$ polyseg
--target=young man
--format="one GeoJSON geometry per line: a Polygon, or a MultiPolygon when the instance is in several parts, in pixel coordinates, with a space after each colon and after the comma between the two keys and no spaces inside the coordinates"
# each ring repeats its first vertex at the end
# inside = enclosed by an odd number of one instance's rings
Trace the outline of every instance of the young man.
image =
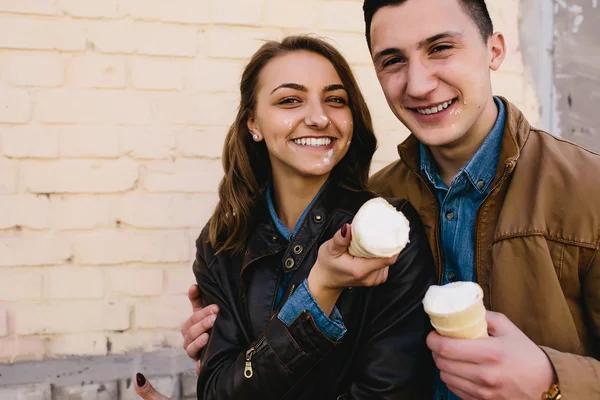
{"type": "Polygon", "coordinates": [[[504,99],[492,97],[490,73],[500,67],[506,52],[503,35],[494,32],[484,0],[365,0],[366,36],[378,78],[391,109],[412,134],[399,148],[400,160],[372,177],[373,188],[382,195],[405,198],[415,205],[427,229],[438,268],[438,282],[477,281],[484,290],[486,309],[496,311],[488,314],[490,338],[472,341],[448,339],[431,332],[428,342],[441,376],[436,385],[437,398],[541,399],[545,393],[555,399],[559,390],[566,399],[600,398],[600,256],[600,156],[531,127],[517,108],[504,99]]]}
{"type": "MultiPolygon", "coordinates": [[[[436,399],[538,399],[543,398],[600,399],[600,193],[600,156],[531,127],[517,108],[506,100],[492,96],[490,73],[500,67],[506,52],[503,35],[494,31],[484,0],[365,0],[364,5],[367,38],[377,75],[391,110],[412,133],[399,147],[400,159],[372,177],[373,188],[383,196],[407,198],[416,207],[426,227],[437,264],[439,284],[462,280],[478,282],[484,290],[490,338],[469,341],[444,338],[432,332],[427,340],[440,373],[436,383],[436,399]]],[[[205,332],[214,321],[215,307],[197,308],[182,329],[186,349],[193,358],[209,337],[205,332]]]]}

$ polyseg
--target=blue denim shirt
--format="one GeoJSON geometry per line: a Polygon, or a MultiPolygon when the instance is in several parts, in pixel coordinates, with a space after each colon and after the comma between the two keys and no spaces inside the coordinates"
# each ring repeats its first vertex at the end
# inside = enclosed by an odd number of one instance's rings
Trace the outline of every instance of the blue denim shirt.
{"type": "MultiPolygon", "coordinates": [[[[320,331],[330,339],[334,341],[339,341],[345,333],[346,329],[343,323],[341,314],[335,306],[330,316],[327,316],[318,305],[311,294],[308,289],[306,278],[298,287],[282,307],[277,317],[289,327],[294,319],[304,310],[310,313],[320,331]]],[[[291,240],[301,226],[307,214],[314,202],[318,197],[327,183],[326,183],[305,210],[297,222],[293,232],[290,232],[277,215],[272,198],[272,187],[270,184],[266,192],[266,198],[269,212],[274,223],[280,234],[289,240],[291,240]]],[[[276,308],[281,300],[291,277],[291,273],[285,272],[278,288],[275,304],[276,308]]]]}
{"type": "MultiPolygon", "coordinates": [[[[440,285],[456,281],[476,281],[475,268],[475,229],[477,209],[482,203],[489,192],[491,183],[495,175],[498,162],[506,119],[506,112],[505,107],[499,98],[493,97],[498,110],[498,116],[494,126],[479,148],[453,179],[449,189],[440,177],[430,151],[425,145],[421,144],[420,149],[420,170],[433,187],[437,199],[440,206],[440,222],[441,242],[444,264],[444,272],[440,285]]],[[[451,392],[441,380],[437,370],[437,378],[435,399],[459,400],[459,398],[451,392]]]]}

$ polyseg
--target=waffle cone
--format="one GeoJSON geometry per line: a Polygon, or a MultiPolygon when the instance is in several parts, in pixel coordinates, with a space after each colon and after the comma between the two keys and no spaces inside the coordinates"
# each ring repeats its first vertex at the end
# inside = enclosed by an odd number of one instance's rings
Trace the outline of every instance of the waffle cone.
{"type": "Polygon", "coordinates": [[[483,299],[481,298],[466,309],[457,312],[445,314],[434,313],[429,310],[425,310],[430,317],[432,325],[440,335],[456,338],[473,339],[488,336],[487,331],[487,323],[485,317],[486,310],[483,304],[483,299]]]}

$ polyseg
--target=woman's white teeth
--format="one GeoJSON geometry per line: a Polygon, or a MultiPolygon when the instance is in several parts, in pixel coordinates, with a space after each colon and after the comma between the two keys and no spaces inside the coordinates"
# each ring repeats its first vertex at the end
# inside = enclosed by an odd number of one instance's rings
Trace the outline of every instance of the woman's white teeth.
{"type": "Polygon", "coordinates": [[[302,138],[298,139],[294,139],[294,142],[299,145],[318,146],[326,146],[330,144],[331,144],[332,139],[330,138],[302,138]]]}
{"type": "Polygon", "coordinates": [[[428,114],[426,115],[438,113],[444,109],[445,109],[450,105],[452,104],[453,100],[448,101],[438,106],[433,107],[424,109],[417,109],[417,111],[421,114],[428,114]]]}

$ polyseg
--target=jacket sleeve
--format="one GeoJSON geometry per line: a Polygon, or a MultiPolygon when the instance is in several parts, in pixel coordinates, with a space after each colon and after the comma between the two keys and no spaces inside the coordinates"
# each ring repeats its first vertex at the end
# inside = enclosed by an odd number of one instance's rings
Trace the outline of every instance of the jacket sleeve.
{"type": "Polygon", "coordinates": [[[355,399],[428,399],[433,397],[434,367],[432,356],[426,345],[426,336],[432,329],[422,305],[422,300],[427,290],[435,281],[435,270],[429,243],[417,212],[409,202],[403,202],[401,210],[410,221],[410,242],[400,254],[395,264],[390,267],[388,281],[372,290],[370,314],[365,316],[369,320],[364,334],[365,342],[358,355],[352,383],[347,398],[355,399]]]}
{"type": "Polygon", "coordinates": [[[600,243],[598,248],[594,251],[582,283],[583,299],[588,315],[592,347],[593,357],[586,357],[562,352],[546,347],[541,347],[550,359],[556,373],[563,398],[567,400],[572,399],[600,399],[600,356],[600,243]]]}
{"type": "Polygon", "coordinates": [[[216,320],[211,333],[210,339],[201,356],[202,364],[197,386],[198,399],[217,399],[221,400],[234,399],[280,399],[298,383],[303,376],[327,354],[338,343],[327,338],[317,327],[311,314],[305,311],[301,312],[288,326],[274,315],[260,337],[252,342],[247,338],[242,322],[234,311],[236,302],[232,295],[222,289],[225,277],[214,270],[225,270],[214,265],[208,266],[199,253],[194,264],[194,270],[199,287],[203,304],[217,304],[220,308],[219,316],[216,320]]]}

